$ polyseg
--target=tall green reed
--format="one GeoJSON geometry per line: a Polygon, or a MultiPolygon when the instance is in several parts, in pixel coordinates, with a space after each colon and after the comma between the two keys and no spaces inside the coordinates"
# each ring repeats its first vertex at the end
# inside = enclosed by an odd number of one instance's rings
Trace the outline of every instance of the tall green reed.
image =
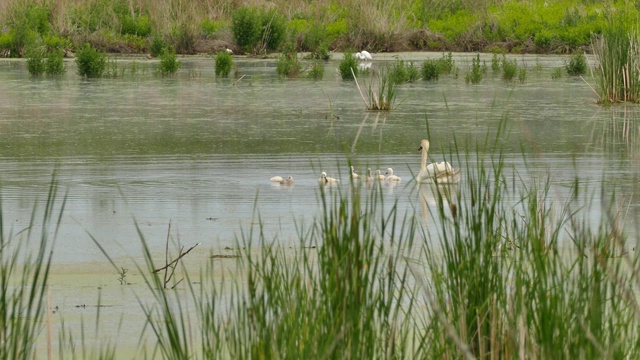
{"type": "Polygon", "coordinates": [[[638,37],[638,32],[629,28],[618,16],[610,20],[600,36],[593,38],[592,47],[597,60],[596,73],[596,88],[600,101],[605,103],[618,102],[637,102],[640,98],[640,70],[638,66],[640,59],[640,50],[637,43],[638,37]]]}
{"type": "Polygon", "coordinates": [[[0,211],[0,359],[31,359],[35,357],[36,340],[43,330],[48,309],[46,304],[49,278],[53,249],[66,202],[66,195],[59,204],[59,200],[57,183],[54,177],[51,182],[44,209],[39,209],[37,202],[33,209],[30,221],[27,227],[15,233],[7,228],[4,215],[4,211],[0,211]],[[29,247],[36,248],[35,254],[30,252],[29,247]],[[36,217],[42,212],[42,218],[37,221],[36,217]]]}

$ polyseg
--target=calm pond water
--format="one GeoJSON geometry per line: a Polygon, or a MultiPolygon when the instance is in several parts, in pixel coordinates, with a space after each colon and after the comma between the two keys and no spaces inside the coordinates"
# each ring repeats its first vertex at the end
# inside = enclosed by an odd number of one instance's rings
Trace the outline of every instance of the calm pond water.
{"type": "MultiPolygon", "coordinates": [[[[337,70],[340,55],[325,64],[324,80],[277,78],[274,60],[236,58],[238,77],[216,79],[211,57],[182,58],[183,67],[175,77],[164,78],[153,75],[155,60],[119,58],[117,62],[126,75],[110,79],[84,80],[76,75],[74,61],[67,62],[68,74],[58,79],[29,77],[24,61],[0,61],[0,177],[3,217],[17,231],[27,225],[35,202],[44,202],[54,168],[62,190],[69,194],[54,256],[56,264],[105,260],[87,233],[95,237],[113,258],[141,255],[134,220],[139,224],[153,252],[163,254],[168,225],[172,224],[172,238],[187,246],[202,242],[200,249],[212,252],[235,244],[237,234],[252,225],[255,203],[267,235],[285,244],[296,244],[295,221],[313,219],[318,213],[318,179],[322,170],[341,179],[346,190],[348,158],[358,171],[392,168],[404,179],[398,186],[382,188],[390,203],[397,201],[402,212],[419,209],[411,174],[419,171],[420,154],[417,150],[421,139],[427,137],[427,119],[431,139],[430,161],[442,161],[458,145],[462,160],[478,157],[476,143],[490,137],[489,145],[503,147],[508,171],[515,169],[526,178],[550,175],[554,197],[563,200],[576,176],[594,191],[591,215],[595,221],[600,216],[601,186],[605,185],[605,197],[614,192],[628,205],[627,225],[631,232],[638,216],[639,109],[635,106],[599,107],[589,77],[551,79],[553,70],[564,65],[564,56],[520,56],[516,58],[528,66],[525,84],[506,83],[491,71],[479,85],[466,85],[464,79],[472,55],[454,54],[460,76],[443,76],[438,82],[418,82],[400,86],[396,110],[386,113],[367,113],[354,82],[340,80],[337,70]],[[268,182],[274,175],[294,176],[295,186],[283,187],[268,182]],[[494,142],[499,124],[505,119],[507,130],[494,142]]],[[[409,53],[405,54],[377,54],[373,67],[378,68],[399,58],[420,63],[427,58],[440,57],[441,53],[409,53]]]]}

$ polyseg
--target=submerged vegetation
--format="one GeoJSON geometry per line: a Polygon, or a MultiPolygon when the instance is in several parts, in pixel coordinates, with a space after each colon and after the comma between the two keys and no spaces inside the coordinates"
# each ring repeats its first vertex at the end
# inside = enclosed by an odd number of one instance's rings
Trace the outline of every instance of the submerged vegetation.
{"type": "Polygon", "coordinates": [[[638,9],[623,2],[609,3],[575,0],[521,2],[517,1],[409,1],[391,4],[380,0],[371,1],[351,0],[344,2],[325,0],[311,4],[305,1],[259,1],[248,3],[195,0],[184,6],[173,1],[166,2],[114,0],[64,1],[60,0],[44,1],[17,0],[0,4],[0,50],[4,56],[23,57],[29,45],[40,38],[56,37],[64,40],[71,49],[78,50],[85,42],[105,52],[149,53],[158,57],[158,42],[166,42],[161,48],[171,45],[179,54],[214,53],[226,47],[247,53],[259,54],[280,49],[283,44],[293,45],[297,52],[309,51],[320,59],[326,59],[330,51],[344,51],[350,48],[366,48],[372,52],[409,50],[528,53],[569,53],[589,47],[592,34],[602,34],[608,18],[622,12],[630,13],[623,26],[630,29],[638,15],[638,9]]]}

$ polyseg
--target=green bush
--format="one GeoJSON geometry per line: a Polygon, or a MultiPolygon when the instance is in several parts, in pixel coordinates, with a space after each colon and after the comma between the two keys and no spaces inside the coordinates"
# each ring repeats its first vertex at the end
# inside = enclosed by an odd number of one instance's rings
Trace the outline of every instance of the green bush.
{"type": "Polygon", "coordinates": [[[276,70],[278,75],[288,77],[296,77],[300,74],[301,68],[301,64],[297,56],[297,52],[284,52],[277,58],[276,63],[276,70]]]}
{"type": "Polygon", "coordinates": [[[221,51],[216,54],[215,59],[215,72],[216,76],[228,77],[232,69],[233,65],[233,56],[225,51],[221,51]]]}
{"type": "Polygon", "coordinates": [[[46,65],[46,75],[61,75],[66,73],[66,67],[64,61],[64,52],[61,50],[54,50],[49,52],[45,63],[46,65]]]}
{"type": "Polygon", "coordinates": [[[424,81],[438,80],[440,72],[440,68],[438,66],[438,60],[434,59],[429,59],[425,61],[424,60],[422,67],[422,77],[424,81]]]}
{"type": "Polygon", "coordinates": [[[261,37],[267,50],[277,50],[280,45],[286,37],[286,18],[275,9],[270,10],[262,13],[260,17],[262,25],[261,30],[261,37]]]}
{"type": "Polygon", "coordinates": [[[476,57],[472,58],[472,64],[471,71],[465,75],[465,79],[466,83],[477,84],[483,79],[483,72],[480,61],[479,54],[477,54],[476,57]]]}
{"type": "Polygon", "coordinates": [[[78,75],[89,78],[97,78],[102,77],[106,67],[106,57],[105,53],[97,50],[89,44],[86,44],[78,50],[76,54],[76,62],[78,75]]]}
{"type": "Polygon", "coordinates": [[[173,39],[175,46],[175,51],[184,54],[191,54],[195,53],[196,34],[193,28],[186,24],[183,24],[174,29],[173,34],[173,39]]]}
{"type": "Polygon", "coordinates": [[[200,29],[201,36],[205,38],[210,38],[214,36],[218,31],[224,27],[224,23],[220,21],[214,21],[207,19],[206,19],[201,22],[199,27],[200,29]]]}
{"type": "Polygon", "coordinates": [[[510,61],[506,59],[506,56],[503,56],[502,63],[503,74],[502,76],[503,80],[507,81],[511,81],[516,76],[518,69],[517,60],[514,59],[510,61]]]}
{"type": "Polygon", "coordinates": [[[324,72],[324,65],[318,61],[314,61],[310,70],[308,74],[306,76],[315,80],[320,80],[323,78],[324,72]]]}
{"type": "Polygon", "coordinates": [[[177,60],[176,53],[174,49],[170,47],[164,50],[160,57],[160,61],[158,65],[158,70],[162,76],[166,76],[175,74],[181,66],[181,62],[177,60]]]}
{"type": "Polygon", "coordinates": [[[352,52],[344,52],[344,59],[340,62],[339,67],[339,71],[343,80],[354,80],[354,75],[357,76],[358,74],[358,66],[356,58],[352,52]]]}
{"type": "Polygon", "coordinates": [[[167,42],[158,34],[157,34],[152,37],[151,43],[149,47],[150,55],[154,57],[158,57],[168,46],[167,42]]]}
{"type": "Polygon", "coordinates": [[[27,68],[30,74],[36,76],[42,75],[46,69],[45,61],[43,47],[34,45],[28,49],[26,53],[27,59],[27,68]]]}
{"type": "Polygon", "coordinates": [[[237,44],[246,51],[250,50],[258,41],[260,37],[261,25],[260,17],[256,9],[255,9],[244,6],[241,7],[232,14],[232,31],[237,44]]]}
{"type": "Polygon", "coordinates": [[[573,55],[570,59],[568,63],[565,63],[565,68],[568,74],[572,76],[582,75],[587,72],[587,64],[585,54],[581,52],[573,55]]]}

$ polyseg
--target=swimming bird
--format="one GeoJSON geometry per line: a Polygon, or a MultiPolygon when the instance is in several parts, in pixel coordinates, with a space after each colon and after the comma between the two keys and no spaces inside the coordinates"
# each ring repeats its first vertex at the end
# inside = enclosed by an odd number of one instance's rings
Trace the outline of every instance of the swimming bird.
{"type": "Polygon", "coordinates": [[[389,181],[400,181],[401,179],[400,177],[393,174],[393,169],[391,168],[387,168],[387,170],[385,174],[386,176],[386,180],[389,181]]]}
{"type": "Polygon", "coordinates": [[[327,176],[326,172],[322,172],[321,175],[320,182],[325,183],[323,184],[334,183],[339,183],[339,179],[337,179],[330,177],[327,176]]]}
{"type": "Polygon", "coordinates": [[[381,171],[380,170],[376,170],[376,173],[375,180],[385,180],[385,176],[381,174],[381,171]]]}
{"type": "Polygon", "coordinates": [[[371,168],[367,168],[367,174],[365,180],[367,182],[372,182],[373,180],[371,168]]]}
{"type": "Polygon", "coordinates": [[[355,174],[354,167],[352,166],[350,166],[351,174],[351,178],[355,180],[360,178],[359,177],[359,176],[356,172],[355,174]]]}
{"type": "Polygon", "coordinates": [[[292,176],[288,176],[287,178],[281,180],[280,183],[282,185],[292,185],[294,181],[292,176]]]}
{"type": "Polygon", "coordinates": [[[417,177],[417,182],[420,183],[457,183],[460,181],[460,170],[454,170],[449,163],[443,162],[435,164],[426,165],[430,141],[423,139],[418,150],[422,152],[422,155],[420,171],[417,177]]]}
{"type": "Polygon", "coordinates": [[[371,61],[372,59],[372,55],[367,51],[366,50],[362,50],[362,51],[356,53],[355,56],[358,60],[363,61],[371,61]]]}
{"type": "Polygon", "coordinates": [[[271,182],[281,182],[283,181],[283,177],[279,176],[275,176],[270,179],[271,182]]]}

